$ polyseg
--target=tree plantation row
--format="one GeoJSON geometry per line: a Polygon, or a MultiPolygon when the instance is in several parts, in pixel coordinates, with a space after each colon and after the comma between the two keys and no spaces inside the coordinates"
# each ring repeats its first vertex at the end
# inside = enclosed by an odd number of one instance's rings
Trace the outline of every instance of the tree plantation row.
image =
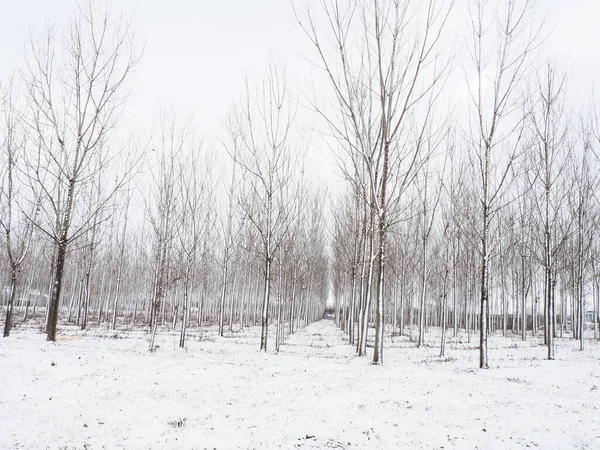
{"type": "Polygon", "coordinates": [[[3,262],[8,281],[4,289],[5,320],[4,335],[8,337],[16,311],[23,311],[23,319],[41,314],[48,340],[55,341],[59,317],[85,328],[91,323],[109,323],[112,328],[145,324],[151,329],[150,350],[159,325],[181,326],[180,346],[184,347],[186,326],[218,323],[221,336],[226,328],[262,323],[261,349],[267,350],[269,317],[277,322],[276,345],[295,328],[322,317],[328,287],[322,202],[298,170],[302,161],[292,153],[291,138],[294,113],[282,74],[274,65],[256,95],[248,87],[246,101],[229,119],[221,147],[233,157],[234,167],[227,182],[220,184],[209,156],[199,145],[190,121],[164,108],[157,119],[157,130],[148,146],[139,146],[134,139],[117,140],[117,125],[128,92],[126,82],[140,60],[130,21],[89,1],[80,5],[77,17],[59,32],[54,28],[29,38],[23,72],[2,85],[2,191],[3,262]]]}
{"type": "Polygon", "coordinates": [[[441,327],[441,356],[450,335],[478,335],[480,368],[488,368],[487,339],[492,334],[543,337],[549,359],[554,359],[554,338],[570,336],[583,348],[587,327],[598,337],[600,274],[598,270],[600,124],[591,92],[586,107],[573,108],[567,68],[557,64],[546,44],[549,34],[542,9],[535,1],[372,0],[357,2],[296,0],[290,4],[293,18],[313,50],[305,62],[318,72],[310,87],[294,85],[283,64],[269,58],[260,80],[241,79],[242,95],[224,119],[215,144],[202,143],[192,119],[169,108],[160,108],[149,136],[123,127],[136,117],[124,117],[132,75],[143,57],[130,20],[91,1],[81,4],[72,22],[29,33],[19,74],[2,74],[0,117],[0,211],[4,337],[14,324],[36,320],[54,342],[61,320],[86,328],[93,324],[114,329],[148,326],[151,352],[160,326],[180,330],[180,346],[184,348],[187,327],[218,326],[220,335],[261,324],[260,350],[267,351],[269,328],[275,327],[275,350],[297,329],[323,317],[326,307],[333,308],[337,322],[361,357],[372,344],[372,363],[383,363],[385,332],[403,335],[422,347],[429,327],[441,327]],[[311,172],[312,159],[335,158],[344,185],[331,196],[311,172]],[[305,127],[307,117],[318,126],[305,127]]]}
{"type": "Polygon", "coordinates": [[[567,71],[554,62],[552,51],[543,45],[549,37],[541,6],[532,0],[496,2],[476,0],[461,4],[434,0],[417,4],[379,1],[354,4],[325,0],[316,9],[305,3],[294,10],[301,27],[312,43],[333,95],[329,99],[312,103],[333,140],[347,188],[334,207],[332,275],[339,321],[360,356],[365,354],[371,314],[375,323],[373,363],[382,363],[385,325],[391,323],[393,331],[406,332],[422,346],[428,323],[442,328],[441,352],[443,356],[448,325],[456,337],[459,326],[479,333],[479,367],[488,368],[487,338],[495,331],[519,333],[523,339],[542,328],[548,359],[554,359],[554,338],[568,329],[583,350],[586,322],[593,322],[595,339],[598,335],[598,284],[596,235],[598,231],[598,167],[600,128],[594,102],[580,110],[570,107],[567,71]],[[458,52],[448,47],[457,9],[464,39],[458,52]],[[456,81],[456,71],[463,71],[463,81],[456,81]],[[455,55],[460,54],[460,67],[455,67],[455,55]]]}

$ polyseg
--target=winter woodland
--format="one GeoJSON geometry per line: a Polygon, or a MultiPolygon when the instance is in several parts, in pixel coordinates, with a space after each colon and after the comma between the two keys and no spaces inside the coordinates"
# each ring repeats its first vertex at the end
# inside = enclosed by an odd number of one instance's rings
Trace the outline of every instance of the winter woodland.
{"type": "Polygon", "coordinates": [[[600,381],[600,103],[593,87],[574,86],[571,68],[551,47],[553,3],[530,0],[294,0],[289,3],[289,27],[295,27],[306,44],[301,55],[313,78],[299,81],[280,56],[266,55],[258,72],[247,72],[232,89],[235,99],[212,137],[198,131],[193,112],[159,103],[149,131],[138,125],[128,105],[144,90],[133,83],[152,49],[136,31],[136,16],[93,0],[83,1],[60,23],[31,28],[24,35],[18,71],[0,74],[0,300],[4,339],[0,343],[0,448],[527,448],[600,448],[600,421],[597,410],[600,381]]]}

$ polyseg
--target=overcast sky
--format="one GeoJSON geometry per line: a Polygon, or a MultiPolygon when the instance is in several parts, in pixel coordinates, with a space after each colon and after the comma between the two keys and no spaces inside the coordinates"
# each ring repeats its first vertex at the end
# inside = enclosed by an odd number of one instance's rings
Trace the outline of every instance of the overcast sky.
{"type": "MultiPolygon", "coordinates": [[[[145,43],[145,55],[135,76],[136,94],[129,105],[136,113],[136,119],[150,120],[160,105],[172,102],[184,109],[192,109],[202,132],[208,135],[214,134],[229,108],[238,99],[245,74],[262,71],[269,55],[273,55],[280,61],[285,62],[294,82],[306,83],[311,71],[301,55],[314,56],[312,49],[294,22],[289,0],[141,0],[113,0],[115,7],[134,14],[136,34],[140,43],[145,43]]],[[[556,55],[556,60],[568,65],[571,76],[575,101],[585,103],[585,96],[574,92],[590,92],[592,83],[600,81],[600,0],[540,0],[540,12],[548,11],[548,24],[554,31],[547,45],[556,55]]],[[[22,50],[23,37],[31,25],[65,21],[75,10],[76,0],[4,0],[0,20],[0,78],[6,78],[15,68],[22,50]]],[[[466,0],[457,0],[459,5],[466,0]]]]}
{"type": "MultiPolygon", "coordinates": [[[[193,0],[118,0],[113,3],[125,12],[133,12],[137,39],[146,46],[144,56],[136,75],[136,84],[141,88],[133,100],[141,113],[145,114],[166,102],[173,102],[186,108],[193,108],[198,120],[206,131],[216,127],[233,102],[239,98],[245,73],[262,70],[269,54],[291,66],[301,61],[296,49],[308,48],[298,28],[294,26],[292,12],[286,0],[229,0],[225,1],[193,0]]],[[[5,2],[0,19],[0,77],[4,78],[13,70],[22,50],[23,37],[31,24],[43,25],[45,21],[60,22],[71,15],[78,3],[74,0],[21,0],[5,2]]]]}

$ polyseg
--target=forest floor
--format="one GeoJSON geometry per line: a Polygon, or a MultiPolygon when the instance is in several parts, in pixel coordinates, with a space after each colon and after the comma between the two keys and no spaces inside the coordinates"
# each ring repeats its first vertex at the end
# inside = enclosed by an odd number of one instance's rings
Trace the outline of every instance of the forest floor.
{"type": "Polygon", "coordinates": [[[405,337],[387,337],[384,366],[372,366],[368,358],[357,358],[331,320],[319,321],[289,337],[279,354],[258,352],[260,329],[250,328],[218,337],[213,329],[204,333],[202,340],[191,330],[185,351],[178,348],[178,334],[164,331],[156,338],[160,348],[154,353],[147,352],[148,336],[142,331],[109,331],[96,328],[85,332],[63,327],[56,343],[45,342],[45,336],[30,328],[17,329],[10,338],[0,340],[0,449],[9,449],[257,449],[553,449],[600,449],[600,345],[589,339],[585,352],[578,351],[577,342],[570,339],[557,339],[556,361],[545,361],[545,349],[536,338],[522,343],[518,338],[490,338],[490,370],[477,370],[478,352],[474,338],[469,344],[465,336],[449,341],[446,357],[440,359],[436,331],[431,332],[426,346],[418,348],[405,337]]]}

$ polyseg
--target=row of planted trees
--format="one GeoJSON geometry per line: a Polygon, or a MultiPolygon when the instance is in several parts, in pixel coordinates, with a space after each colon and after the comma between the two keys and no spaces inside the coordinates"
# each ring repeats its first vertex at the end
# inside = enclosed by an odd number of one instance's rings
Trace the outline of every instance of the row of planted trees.
{"type": "MultiPolygon", "coordinates": [[[[160,262],[150,228],[136,230],[120,236],[124,243],[118,242],[117,230],[108,227],[104,236],[97,237],[95,249],[91,249],[91,242],[83,239],[69,254],[64,280],[63,297],[59,313],[64,322],[85,328],[99,326],[116,330],[133,329],[152,324],[159,328],[178,330],[181,334],[180,345],[184,345],[187,327],[191,326],[202,333],[203,326],[218,325],[220,335],[236,332],[248,326],[261,325],[264,278],[264,261],[260,257],[248,229],[244,240],[237,242],[230,261],[231,265],[225,280],[220,262],[222,248],[209,241],[219,239],[214,235],[202,235],[201,250],[193,261],[189,260],[188,250],[175,240],[168,250],[162,299],[156,304],[157,276],[160,262]]],[[[268,314],[279,333],[275,333],[276,349],[288,334],[322,317],[323,309],[322,299],[326,288],[327,263],[319,249],[309,243],[323,240],[322,229],[298,229],[299,234],[286,240],[273,259],[271,286],[272,291],[268,314]]],[[[34,236],[24,264],[19,273],[13,306],[13,321],[45,323],[50,275],[48,270],[52,255],[52,247],[45,242],[42,236],[34,236]]]]}
{"type": "Polygon", "coordinates": [[[312,105],[322,118],[346,182],[346,190],[334,204],[333,271],[337,320],[360,356],[365,354],[371,325],[374,329],[373,364],[383,363],[383,338],[386,327],[423,345],[427,326],[434,325],[442,328],[441,351],[443,355],[448,326],[455,336],[462,327],[469,334],[478,332],[481,368],[488,368],[487,336],[497,330],[525,335],[543,330],[549,360],[554,358],[554,338],[568,331],[583,347],[587,313],[598,337],[598,274],[597,269],[599,126],[593,103],[587,109],[571,108],[567,72],[544,53],[547,36],[543,20],[545,13],[533,0],[494,2],[475,0],[462,4],[437,0],[422,2],[377,0],[349,4],[332,0],[318,3],[305,2],[295,8],[297,20],[316,50],[316,62],[326,75],[329,91],[312,105]],[[458,23],[463,30],[458,50],[451,44],[458,23]]]}
{"type": "Polygon", "coordinates": [[[297,107],[289,94],[285,73],[271,63],[255,89],[247,80],[243,97],[223,126],[221,143],[213,149],[200,144],[191,120],[165,108],[157,117],[150,136],[124,139],[118,128],[127,95],[127,83],[141,56],[136,47],[129,20],[90,3],[82,3],[74,20],[63,29],[53,28],[29,38],[22,75],[2,84],[0,140],[2,161],[0,168],[0,222],[3,238],[2,304],[5,314],[4,336],[8,336],[14,321],[34,318],[44,325],[49,340],[56,340],[59,318],[85,328],[92,324],[103,324],[113,329],[143,325],[149,326],[151,351],[159,327],[180,327],[180,346],[184,346],[187,326],[218,325],[219,335],[259,323],[262,329],[261,348],[266,351],[270,322],[275,323],[275,348],[294,330],[322,317],[328,288],[322,199],[303,174],[305,149],[298,144],[297,107]]]}
{"type": "MultiPolygon", "coordinates": [[[[582,171],[598,172],[598,162],[573,160],[564,177],[575,182],[563,188],[560,209],[553,210],[550,285],[547,278],[547,253],[544,218],[537,204],[545,194],[530,186],[523,192],[515,191],[510,195],[519,195],[497,213],[492,231],[494,237],[490,261],[488,334],[516,335],[524,340],[528,337],[542,336],[548,348],[548,358],[554,358],[553,337],[572,336],[583,350],[586,327],[593,331],[594,340],[600,336],[598,327],[600,275],[598,271],[598,201],[592,197],[582,212],[582,189],[587,190],[591,179],[577,180],[576,175],[582,171]],[[586,221],[578,222],[582,214],[586,221]],[[583,161],[588,168],[581,167],[583,161]]],[[[477,199],[463,190],[460,197],[451,198],[450,193],[462,188],[442,187],[439,201],[418,207],[419,193],[414,193],[415,215],[392,227],[387,262],[385,322],[389,333],[406,336],[418,346],[425,344],[425,333],[430,326],[436,327],[436,336],[441,328],[441,352],[443,356],[447,336],[457,337],[464,332],[467,340],[480,331],[480,298],[478,290],[481,282],[480,261],[477,246],[479,238],[472,225],[475,221],[477,199]]],[[[365,293],[369,261],[355,251],[366,236],[356,231],[357,224],[351,211],[357,200],[349,196],[340,199],[337,210],[343,212],[336,218],[334,274],[338,320],[341,328],[348,332],[349,342],[358,348],[357,323],[365,293]]],[[[375,309],[367,311],[370,325],[374,322],[375,309]]],[[[519,179],[510,181],[519,186],[519,179]]]]}

